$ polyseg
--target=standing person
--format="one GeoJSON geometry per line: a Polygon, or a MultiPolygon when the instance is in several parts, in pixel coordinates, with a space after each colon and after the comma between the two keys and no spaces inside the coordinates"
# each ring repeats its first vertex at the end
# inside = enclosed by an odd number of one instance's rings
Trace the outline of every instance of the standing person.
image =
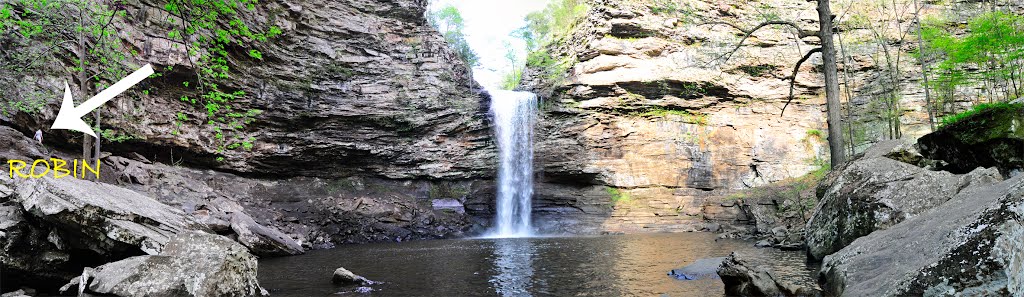
{"type": "Polygon", "coordinates": [[[42,139],[43,135],[41,130],[36,130],[34,135],[34,139],[41,145],[43,144],[43,140],[42,139]]]}

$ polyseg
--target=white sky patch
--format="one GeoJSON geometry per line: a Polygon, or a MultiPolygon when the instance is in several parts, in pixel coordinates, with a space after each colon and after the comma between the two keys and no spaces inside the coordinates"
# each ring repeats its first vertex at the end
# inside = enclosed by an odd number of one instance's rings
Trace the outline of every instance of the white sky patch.
{"type": "Polygon", "coordinates": [[[450,4],[456,7],[460,11],[465,23],[464,31],[467,41],[471,47],[479,56],[481,65],[474,68],[474,76],[479,83],[488,88],[497,88],[504,74],[511,70],[511,66],[506,56],[508,50],[506,46],[511,45],[520,61],[525,60],[526,55],[524,42],[518,38],[512,37],[510,33],[526,25],[524,19],[526,15],[532,12],[543,10],[549,1],[547,0],[432,0],[429,9],[434,12],[450,4]]]}

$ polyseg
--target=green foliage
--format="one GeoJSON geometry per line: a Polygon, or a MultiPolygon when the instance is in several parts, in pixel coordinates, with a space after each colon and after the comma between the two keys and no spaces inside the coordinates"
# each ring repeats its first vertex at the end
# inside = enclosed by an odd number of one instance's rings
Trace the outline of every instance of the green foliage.
{"type": "Polygon", "coordinates": [[[49,99],[57,96],[58,90],[52,90],[45,86],[39,86],[32,84],[42,77],[58,74],[62,71],[79,80],[84,80],[84,84],[94,90],[106,88],[110,83],[124,77],[132,66],[124,63],[131,52],[123,48],[113,24],[114,19],[124,17],[125,11],[113,5],[92,1],[68,0],[11,0],[0,4],[0,43],[4,49],[0,53],[0,81],[5,85],[17,85],[32,88],[20,93],[13,93],[10,97],[0,98],[0,113],[9,116],[16,112],[31,114],[40,111],[49,99]],[[55,68],[52,58],[65,58],[73,63],[70,67],[55,68]],[[80,59],[77,53],[79,40],[85,44],[84,59],[80,59]]]}
{"type": "Polygon", "coordinates": [[[505,90],[513,90],[518,87],[521,82],[522,78],[522,68],[515,67],[509,72],[504,75],[502,79],[501,85],[500,87],[505,90]]]}
{"type": "Polygon", "coordinates": [[[606,186],[605,189],[610,196],[611,201],[614,203],[631,201],[631,197],[629,193],[621,190],[617,188],[606,186]]]}
{"type": "Polygon", "coordinates": [[[1024,104],[1012,104],[1010,103],[1001,102],[997,103],[984,103],[977,105],[966,111],[959,113],[946,116],[942,118],[938,127],[942,127],[954,124],[978,114],[990,110],[1011,110],[1024,108],[1024,104]]]}
{"type": "Polygon", "coordinates": [[[707,126],[709,121],[707,114],[695,113],[688,110],[678,109],[671,109],[659,106],[653,106],[655,107],[648,108],[644,110],[631,113],[632,116],[645,117],[657,117],[664,118],[677,117],[682,118],[683,122],[689,123],[701,126],[707,126]]]}
{"type": "Polygon", "coordinates": [[[746,74],[753,77],[760,77],[766,74],[769,74],[777,70],[778,70],[778,66],[765,64],[758,65],[745,65],[737,67],[737,70],[741,71],[746,74]]]}
{"type": "Polygon", "coordinates": [[[427,16],[429,22],[433,26],[444,36],[449,47],[458,54],[461,59],[470,67],[474,67],[479,65],[479,57],[471,48],[465,38],[465,35],[463,31],[465,26],[463,17],[458,9],[452,5],[448,5],[436,12],[429,12],[427,16]]]}
{"type": "Polygon", "coordinates": [[[940,96],[939,101],[950,103],[956,100],[955,88],[962,86],[983,86],[987,93],[988,101],[994,102],[998,96],[1004,100],[1019,97],[1022,86],[1021,69],[1024,64],[1024,16],[1000,11],[991,11],[972,18],[964,29],[969,31],[965,34],[954,34],[957,24],[952,24],[942,19],[927,19],[923,21],[922,32],[925,42],[924,53],[918,54],[926,59],[938,54],[940,60],[933,71],[936,75],[929,87],[934,88],[940,96]]]}
{"type": "Polygon", "coordinates": [[[808,138],[812,138],[823,139],[825,138],[824,132],[820,130],[816,129],[810,129],[806,131],[806,135],[808,138]]]}
{"type": "Polygon", "coordinates": [[[527,43],[527,49],[532,52],[541,48],[554,41],[567,37],[575,27],[586,15],[587,7],[582,0],[551,0],[544,10],[528,14],[526,18],[527,26],[520,31],[524,31],[520,35],[527,43]]]}
{"type": "MultiPolygon", "coordinates": [[[[246,91],[238,90],[230,90],[217,82],[233,79],[230,65],[237,64],[237,60],[246,58],[259,61],[264,59],[264,53],[256,49],[244,50],[244,57],[233,54],[233,48],[248,48],[252,42],[264,42],[283,33],[277,26],[270,26],[262,30],[253,29],[242,16],[243,12],[255,10],[257,0],[171,0],[163,6],[170,15],[166,22],[178,25],[167,33],[168,38],[176,41],[185,48],[190,55],[200,57],[194,66],[196,74],[195,82],[185,81],[181,84],[198,92],[196,96],[182,96],[180,100],[201,109],[205,112],[205,119],[196,119],[197,124],[205,126],[213,136],[218,153],[239,148],[248,150],[252,149],[254,138],[245,136],[245,127],[253,122],[262,111],[252,109],[246,109],[240,105],[247,97],[246,91]]],[[[178,127],[189,119],[179,112],[177,119],[178,127]]]]}
{"type": "Polygon", "coordinates": [[[112,142],[117,143],[121,143],[132,140],[141,139],[141,137],[136,136],[128,134],[123,132],[119,132],[111,129],[104,129],[101,134],[102,134],[102,139],[112,142]]]}
{"type": "Polygon", "coordinates": [[[568,36],[574,30],[576,25],[586,16],[587,7],[582,0],[551,0],[544,10],[531,13],[526,16],[526,26],[514,32],[513,36],[521,39],[525,42],[528,55],[526,62],[527,66],[540,71],[541,77],[549,83],[556,84],[561,82],[567,71],[574,65],[574,59],[569,57],[561,58],[554,57],[547,48],[568,36]]]}

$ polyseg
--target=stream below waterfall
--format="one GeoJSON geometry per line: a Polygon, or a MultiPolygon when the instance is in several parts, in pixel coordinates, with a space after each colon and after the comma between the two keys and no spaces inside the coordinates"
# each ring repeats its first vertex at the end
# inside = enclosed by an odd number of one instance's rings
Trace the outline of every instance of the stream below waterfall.
{"type": "Polygon", "coordinates": [[[671,270],[685,266],[698,259],[725,256],[736,250],[745,250],[771,263],[778,276],[801,282],[813,282],[814,271],[794,268],[804,266],[804,253],[754,248],[750,242],[735,240],[715,240],[715,235],[708,233],[678,233],[674,234],[644,234],[600,236],[438,240],[341,246],[330,250],[312,251],[305,255],[260,260],[259,281],[274,296],[359,296],[354,287],[335,286],[331,282],[332,272],[340,266],[371,280],[384,283],[372,285],[375,296],[723,296],[723,285],[720,279],[677,280],[666,274],[671,270]]]}

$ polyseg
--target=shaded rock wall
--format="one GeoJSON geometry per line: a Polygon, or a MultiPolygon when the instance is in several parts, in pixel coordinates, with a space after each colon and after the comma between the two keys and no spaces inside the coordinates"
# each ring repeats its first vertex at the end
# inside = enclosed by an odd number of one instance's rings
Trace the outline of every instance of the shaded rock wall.
{"type": "MultiPolygon", "coordinates": [[[[427,1],[413,0],[370,1],[262,1],[255,10],[242,12],[242,17],[254,29],[278,26],[284,33],[264,43],[247,44],[263,53],[263,61],[247,58],[247,49],[231,49],[232,77],[221,83],[224,89],[245,91],[247,95],[240,103],[239,109],[258,109],[264,111],[243,134],[256,138],[253,149],[224,151],[224,162],[216,161],[217,150],[213,133],[205,126],[205,109],[179,101],[180,96],[195,96],[180,86],[193,73],[186,49],[163,38],[174,26],[160,1],[137,0],[124,3],[128,17],[114,25],[127,48],[139,53],[127,62],[139,65],[151,62],[163,76],[151,79],[105,106],[103,128],[114,128],[138,139],[119,145],[107,145],[104,149],[116,152],[139,152],[148,157],[169,161],[172,155],[190,164],[252,174],[296,176],[340,176],[363,175],[397,179],[466,179],[492,176],[494,149],[485,115],[488,97],[481,95],[467,68],[423,17],[427,1]],[[190,118],[180,127],[175,126],[177,110],[190,118]],[[142,94],[143,87],[152,91],[142,94]]],[[[48,130],[60,103],[51,99],[39,115],[15,114],[0,120],[12,122],[24,132],[42,128],[53,144],[73,148],[80,135],[48,130]]],[[[66,76],[40,78],[35,86],[22,86],[17,79],[4,81],[2,98],[21,98],[32,87],[53,91],[53,99],[66,76]]]]}

